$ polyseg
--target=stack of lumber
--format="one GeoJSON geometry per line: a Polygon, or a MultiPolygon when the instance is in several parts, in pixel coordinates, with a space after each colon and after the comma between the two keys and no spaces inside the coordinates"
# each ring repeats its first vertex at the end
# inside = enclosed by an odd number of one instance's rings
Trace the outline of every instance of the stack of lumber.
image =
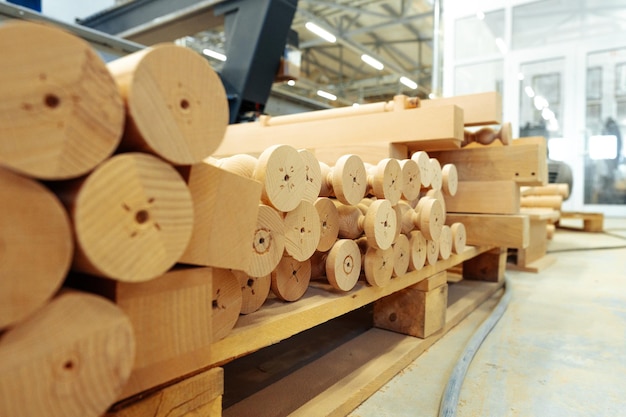
{"type": "Polygon", "coordinates": [[[563,201],[569,197],[569,185],[565,183],[552,183],[544,186],[526,187],[521,187],[521,211],[532,216],[543,216],[547,217],[547,223],[546,227],[547,239],[552,239],[555,231],[555,225],[561,217],[563,201]]]}

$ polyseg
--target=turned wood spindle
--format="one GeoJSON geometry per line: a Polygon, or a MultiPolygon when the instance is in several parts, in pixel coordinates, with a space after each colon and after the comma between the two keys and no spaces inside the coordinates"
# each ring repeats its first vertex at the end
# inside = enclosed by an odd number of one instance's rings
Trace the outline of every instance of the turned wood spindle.
{"type": "Polygon", "coordinates": [[[402,195],[403,180],[402,169],[397,159],[391,158],[385,158],[376,165],[366,164],[368,187],[368,193],[380,199],[387,199],[393,206],[399,201],[402,195]]]}
{"type": "Polygon", "coordinates": [[[271,282],[271,276],[270,274],[259,277],[254,277],[242,271],[233,270],[232,273],[238,278],[242,293],[242,302],[240,314],[250,314],[260,309],[268,297],[270,292],[271,282]]]}
{"type": "Polygon", "coordinates": [[[453,236],[452,231],[450,226],[444,225],[441,232],[440,238],[438,243],[439,247],[439,258],[443,260],[447,260],[451,256],[453,243],[453,236]]]}
{"type": "Polygon", "coordinates": [[[358,245],[354,240],[348,239],[338,239],[328,252],[316,252],[311,259],[312,274],[312,278],[319,278],[324,277],[333,288],[339,291],[346,292],[351,290],[357,284],[361,270],[361,252],[358,245]]]}
{"type": "Polygon", "coordinates": [[[305,191],[305,181],[306,175],[304,162],[297,150],[290,146],[286,145],[275,145],[268,148],[259,156],[257,164],[254,169],[253,178],[262,183],[262,199],[263,203],[270,205],[282,212],[288,212],[295,209],[300,203],[305,191]]]}
{"type": "Polygon", "coordinates": [[[302,199],[314,203],[318,197],[319,197],[322,183],[322,174],[319,162],[312,152],[306,149],[298,150],[298,151],[303,161],[305,169],[305,188],[302,199]]]}
{"type": "Polygon", "coordinates": [[[408,234],[416,228],[421,231],[427,239],[434,240],[438,240],[445,218],[443,209],[441,204],[437,199],[429,197],[422,197],[419,201],[415,209],[411,208],[409,204],[405,202],[399,202],[398,206],[402,212],[402,233],[408,234]]]}
{"type": "Polygon", "coordinates": [[[446,164],[441,168],[442,174],[442,189],[445,194],[449,196],[455,196],[458,189],[458,172],[454,164],[446,164]]]}
{"type": "Polygon", "coordinates": [[[220,159],[210,158],[205,159],[205,162],[212,163],[206,160],[215,160],[213,164],[225,170],[242,176],[246,178],[253,178],[254,174],[254,170],[258,162],[256,158],[250,155],[244,154],[238,154],[230,157],[220,159]]]}
{"type": "Polygon", "coordinates": [[[430,188],[436,191],[441,190],[443,185],[443,178],[442,169],[440,164],[438,160],[434,158],[430,158],[429,161],[430,167],[431,179],[430,188]]]}
{"type": "Polygon", "coordinates": [[[396,240],[393,245],[394,257],[394,261],[393,272],[394,276],[401,276],[405,274],[408,270],[410,261],[411,253],[410,241],[406,235],[400,234],[396,240]]]}
{"type": "Polygon", "coordinates": [[[124,126],[124,105],[114,80],[103,61],[87,42],[65,31],[51,26],[16,20],[2,23],[0,27],[0,49],[2,53],[0,69],[3,79],[0,87],[0,164],[31,177],[48,180],[59,180],[79,177],[87,173],[112,154],[120,142],[124,126]]]}
{"type": "Polygon", "coordinates": [[[439,243],[436,241],[427,239],[426,254],[426,260],[428,265],[435,265],[439,258],[439,243]]]}
{"type": "Polygon", "coordinates": [[[214,342],[222,339],[227,336],[234,327],[239,317],[242,307],[243,297],[239,279],[230,270],[215,268],[213,269],[212,288],[213,295],[212,300],[212,337],[214,342]]]}
{"type": "Polygon", "coordinates": [[[271,274],[271,288],[273,293],[280,299],[284,301],[295,301],[301,298],[305,293],[308,287],[311,277],[311,262],[310,258],[303,261],[298,261],[290,256],[284,255],[276,268],[271,274]]]}
{"type": "Polygon", "coordinates": [[[421,190],[421,172],[418,164],[415,160],[409,159],[401,160],[399,162],[401,166],[403,179],[402,194],[405,199],[409,201],[412,201],[418,198],[421,190]]]}
{"type": "Polygon", "coordinates": [[[318,213],[320,220],[320,236],[319,243],[316,249],[317,251],[326,252],[331,249],[338,237],[339,231],[339,215],[335,205],[331,199],[324,197],[320,197],[315,201],[314,205],[318,213]]]}
{"type": "Polygon", "coordinates": [[[492,144],[496,139],[500,140],[503,145],[510,145],[512,141],[512,128],[510,123],[503,123],[498,131],[497,131],[489,127],[484,127],[474,132],[469,130],[464,131],[464,139],[462,143],[462,147],[474,142],[484,145],[492,144]]]}
{"type": "Polygon", "coordinates": [[[452,233],[452,252],[456,254],[460,254],[464,251],[466,246],[467,234],[466,229],[463,223],[457,222],[450,226],[452,233]]]}
{"type": "Polygon", "coordinates": [[[293,210],[285,214],[284,218],[285,230],[285,252],[298,261],[304,261],[312,256],[319,244],[321,233],[321,221],[316,207],[308,201],[302,200],[300,204],[293,210]]]}
{"type": "Polygon", "coordinates": [[[331,168],[324,163],[320,163],[320,167],[322,175],[322,183],[320,192],[320,196],[327,197],[335,196],[338,200],[344,204],[351,205],[356,205],[364,198],[367,188],[367,173],[363,161],[356,155],[351,154],[341,156],[336,162],[335,166],[331,168]]]}
{"type": "Polygon", "coordinates": [[[222,141],[228,125],[229,112],[228,103],[224,87],[219,77],[204,58],[191,49],[171,44],[164,43],[146,48],[110,62],[106,65],[117,83],[126,105],[126,127],[121,146],[123,150],[148,152],[159,156],[176,165],[189,165],[200,162],[215,151],[222,141]]]}
{"type": "Polygon", "coordinates": [[[410,254],[409,271],[421,270],[425,266],[427,254],[427,241],[422,232],[418,230],[410,231],[409,237],[410,249],[410,254]]]}
{"type": "Polygon", "coordinates": [[[419,167],[420,171],[421,183],[422,188],[428,188],[431,184],[432,177],[430,159],[427,153],[423,151],[419,151],[414,153],[410,158],[417,163],[419,167]]]}
{"type": "Polygon", "coordinates": [[[252,249],[253,254],[248,268],[245,272],[253,277],[262,277],[268,275],[277,266],[281,259],[285,248],[285,225],[281,214],[274,208],[260,203],[257,219],[256,227],[252,242],[252,249]]]}
{"type": "Polygon", "coordinates": [[[356,240],[362,254],[362,267],[366,280],[370,286],[383,287],[389,283],[393,275],[394,263],[394,251],[392,247],[385,249],[376,248],[370,244],[370,240],[366,237],[356,240]]]}
{"type": "Polygon", "coordinates": [[[387,249],[391,247],[396,235],[397,223],[396,214],[389,201],[383,199],[374,201],[367,207],[365,215],[358,207],[337,203],[336,204],[339,215],[339,236],[343,238],[356,239],[360,237],[364,234],[370,239],[370,245],[383,249],[387,249]]]}

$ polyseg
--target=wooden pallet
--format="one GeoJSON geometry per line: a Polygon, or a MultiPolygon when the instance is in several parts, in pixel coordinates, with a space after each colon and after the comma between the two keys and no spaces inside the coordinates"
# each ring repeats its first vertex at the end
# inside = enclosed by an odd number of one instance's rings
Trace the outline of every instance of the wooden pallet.
{"type": "Polygon", "coordinates": [[[567,229],[578,230],[582,230],[586,232],[602,232],[604,229],[603,225],[604,219],[603,213],[596,213],[574,212],[561,212],[561,219],[567,220],[571,219],[582,220],[582,228],[578,228],[567,225],[561,224],[560,220],[557,224],[557,227],[567,229]]]}
{"type": "MultiPolygon", "coordinates": [[[[313,368],[323,375],[319,381],[310,381],[304,391],[301,385],[292,385],[300,394],[282,393],[281,385],[267,388],[276,391],[280,401],[271,403],[279,412],[271,415],[283,415],[287,407],[293,411],[304,406],[300,415],[311,415],[307,409],[316,405],[308,404],[334,384],[344,385],[337,377],[348,377],[360,387],[338,403],[324,398],[324,407],[336,408],[330,415],[341,415],[353,408],[429,347],[452,327],[501,287],[506,253],[503,249],[469,246],[462,253],[393,279],[387,287],[378,288],[359,283],[355,289],[346,294],[331,291],[328,285],[317,282],[311,285],[304,298],[292,304],[270,299],[260,311],[242,317],[229,336],[207,348],[205,361],[210,365],[191,376],[187,376],[174,384],[145,393],[115,405],[105,417],[139,417],[145,415],[166,416],[220,416],[224,388],[222,368],[217,367],[300,333],[409,288],[422,289],[424,297],[435,296],[434,304],[438,303],[435,292],[441,289],[439,279],[448,269],[462,265],[464,277],[495,282],[463,281],[450,287],[448,304],[442,303],[446,318],[435,333],[422,339],[380,329],[371,329],[349,343],[294,374],[296,381],[313,368]],[[372,365],[370,360],[383,356],[385,365],[372,365]],[[334,368],[331,364],[337,357],[343,357],[334,368]],[[369,370],[358,378],[361,368],[369,370]],[[345,372],[336,370],[348,367],[345,372]]],[[[230,414],[247,405],[241,403],[227,409],[225,415],[265,415],[246,409],[243,414],[230,414]]],[[[441,313],[424,310],[423,323],[431,321],[441,313]]],[[[288,386],[292,384],[286,380],[279,384],[288,386]]]]}

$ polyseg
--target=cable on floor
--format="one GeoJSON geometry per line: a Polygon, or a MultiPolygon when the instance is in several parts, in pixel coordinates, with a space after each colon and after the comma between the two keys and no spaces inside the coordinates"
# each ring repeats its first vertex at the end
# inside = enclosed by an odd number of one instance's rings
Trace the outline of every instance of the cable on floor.
{"type": "Polygon", "coordinates": [[[441,399],[440,407],[438,417],[455,417],[459,400],[461,388],[466,374],[470,364],[480,346],[499,320],[503,315],[510,302],[512,292],[509,279],[505,277],[505,291],[502,297],[490,315],[481,325],[473,335],[465,347],[453,369],[441,399]]]}

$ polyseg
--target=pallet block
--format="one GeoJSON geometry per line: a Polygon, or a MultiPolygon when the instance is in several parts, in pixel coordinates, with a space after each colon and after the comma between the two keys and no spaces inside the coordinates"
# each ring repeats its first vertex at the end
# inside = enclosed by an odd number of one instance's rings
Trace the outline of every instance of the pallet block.
{"type": "Polygon", "coordinates": [[[482,93],[458,96],[446,98],[439,98],[428,100],[422,100],[419,107],[428,108],[453,104],[463,109],[464,115],[464,126],[474,126],[502,124],[502,98],[500,94],[495,92],[482,93]]]}
{"type": "MultiPolygon", "coordinates": [[[[582,230],[586,232],[602,232],[604,229],[603,225],[604,219],[604,213],[595,213],[573,212],[561,212],[561,219],[579,219],[583,220],[583,225],[582,230]]],[[[558,227],[563,228],[570,228],[557,223],[558,227]]]]}
{"type": "Polygon", "coordinates": [[[362,145],[399,143],[416,150],[443,149],[454,149],[459,148],[464,137],[463,120],[463,109],[453,105],[432,108],[418,108],[395,111],[332,118],[268,126],[258,122],[230,125],[220,146],[213,155],[220,156],[227,156],[241,153],[242,148],[248,153],[258,153],[273,145],[280,143],[289,145],[296,148],[322,148],[347,146],[351,147],[353,153],[359,153],[362,145]]]}
{"type": "Polygon", "coordinates": [[[552,210],[534,211],[527,214],[529,218],[529,245],[524,248],[517,247],[517,255],[515,263],[507,266],[510,269],[537,273],[549,266],[557,259],[546,255],[548,238],[547,226],[554,218],[554,214],[559,212],[552,210]]]}
{"type": "Polygon", "coordinates": [[[445,203],[447,212],[468,213],[501,214],[514,214],[519,213],[520,207],[520,196],[519,187],[515,181],[509,180],[503,181],[459,181],[456,194],[452,196],[444,194],[445,203]]]}
{"type": "Polygon", "coordinates": [[[494,282],[503,282],[507,263],[507,248],[496,248],[464,262],[462,273],[464,279],[494,282]]]}
{"type": "Polygon", "coordinates": [[[493,181],[502,180],[515,181],[518,185],[535,186],[546,185],[548,181],[547,152],[547,146],[544,138],[540,137],[515,139],[511,146],[504,146],[497,141],[490,145],[471,145],[461,149],[436,152],[429,153],[431,157],[436,158],[442,165],[452,163],[456,165],[459,177],[464,181],[493,181]]]}
{"type": "Polygon", "coordinates": [[[415,285],[402,290],[381,299],[374,303],[374,326],[380,328],[404,334],[421,338],[427,337],[443,328],[445,324],[448,288],[446,271],[443,271],[415,285]]]}
{"type": "Polygon", "coordinates": [[[222,397],[224,390],[223,368],[213,368],[139,398],[133,398],[123,402],[115,404],[103,417],[143,417],[147,416],[158,417],[222,417],[222,397]]]}

